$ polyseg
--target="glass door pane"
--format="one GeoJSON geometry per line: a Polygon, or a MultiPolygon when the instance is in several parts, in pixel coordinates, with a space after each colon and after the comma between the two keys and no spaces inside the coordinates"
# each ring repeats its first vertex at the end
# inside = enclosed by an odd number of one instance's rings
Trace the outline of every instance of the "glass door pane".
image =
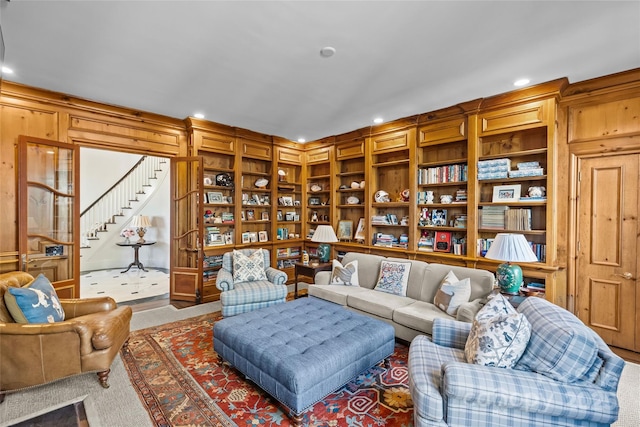
{"type": "Polygon", "coordinates": [[[79,214],[76,196],[78,163],[77,150],[74,145],[27,137],[21,137],[19,147],[19,164],[21,168],[19,181],[20,207],[20,249],[24,271],[28,272],[35,277],[41,273],[48,277],[58,291],[62,291],[62,297],[79,297],[79,287],[73,279],[79,276],[77,231],[79,214]]]}

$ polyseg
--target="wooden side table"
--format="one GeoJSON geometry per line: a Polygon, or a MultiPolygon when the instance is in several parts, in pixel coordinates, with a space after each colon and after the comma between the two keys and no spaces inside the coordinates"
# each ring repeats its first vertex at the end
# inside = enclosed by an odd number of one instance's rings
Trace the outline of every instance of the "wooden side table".
{"type": "Polygon", "coordinates": [[[300,275],[314,279],[316,274],[321,271],[330,271],[332,268],[332,263],[324,263],[304,265],[303,263],[295,263],[295,278],[294,299],[298,299],[298,276],[300,275]]]}
{"type": "Polygon", "coordinates": [[[127,267],[128,268],[120,273],[128,272],[131,267],[135,266],[139,269],[146,272],[143,265],[139,260],[139,248],[142,246],[152,245],[156,243],[155,241],[147,241],[143,242],[133,242],[129,243],[123,242],[117,242],[116,245],[123,247],[128,246],[134,248],[134,261],[127,267]]]}

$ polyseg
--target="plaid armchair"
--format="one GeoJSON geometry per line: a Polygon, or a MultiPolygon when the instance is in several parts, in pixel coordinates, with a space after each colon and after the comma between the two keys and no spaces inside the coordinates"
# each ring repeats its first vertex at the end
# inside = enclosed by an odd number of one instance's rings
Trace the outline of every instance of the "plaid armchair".
{"type": "MultiPolygon", "coordinates": [[[[228,252],[223,255],[222,266],[218,273],[216,280],[216,287],[222,291],[220,298],[223,316],[227,317],[285,302],[288,290],[286,284],[287,274],[270,266],[270,250],[262,249],[264,260],[265,273],[267,280],[262,280],[238,282],[234,282],[233,252],[228,252]]],[[[247,256],[252,255],[256,250],[251,248],[238,251],[247,256]]]]}
{"type": "Polygon", "coordinates": [[[569,312],[541,298],[530,297],[518,307],[518,311],[525,314],[532,327],[532,334],[526,350],[513,370],[466,363],[464,349],[472,324],[446,319],[435,319],[431,341],[425,336],[418,336],[411,344],[409,352],[409,385],[414,404],[414,423],[416,427],[431,426],[507,425],[512,426],[550,425],[559,426],[608,426],[617,419],[619,409],[616,391],[625,362],[610,350],[601,338],[569,312]]]}

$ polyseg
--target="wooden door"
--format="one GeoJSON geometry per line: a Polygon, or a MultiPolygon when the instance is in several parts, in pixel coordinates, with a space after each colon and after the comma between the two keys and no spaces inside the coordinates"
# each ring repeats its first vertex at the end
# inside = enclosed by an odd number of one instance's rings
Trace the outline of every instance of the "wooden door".
{"type": "Polygon", "coordinates": [[[50,280],[61,298],[79,298],[79,250],[80,244],[79,223],[79,152],[75,145],[37,138],[20,136],[18,145],[19,185],[19,248],[23,270],[31,274],[35,277],[41,273],[50,280]]]}
{"type": "Polygon", "coordinates": [[[631,154],[581,159],[579,163],[577,269],[576,294],[576,311],[581,320],[596,331],[610,345],[634,351],[640,351],[640,330],[639,323],[640,293],[638,289],[638,262],[639,230],[638,222],[639,204],[640,154],[631,154]]]}
{"type": "Polygon", "coordinates": [[[171,261],[170,300],[190,301],[200,303],[202,299],[202,276],[203,272],[202,261],[203,257],[201,212],[203,197],[203,173],[201,157],[179,157],[171,160],[171,261]]]}

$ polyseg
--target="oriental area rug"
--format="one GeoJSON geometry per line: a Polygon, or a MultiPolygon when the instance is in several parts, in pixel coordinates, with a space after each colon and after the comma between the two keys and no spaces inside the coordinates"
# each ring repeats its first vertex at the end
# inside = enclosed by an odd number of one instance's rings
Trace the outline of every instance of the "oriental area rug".
{"type": "MultiPolygon", "coordinates": [[[[127,351],[120,352],[132,383],[155,426],[291,426],[285,408],[227,363],[221,363],[213,349],[213,324],[222,318],[218,312],[132,332],[127,351]]],[[[327,396],[303,414],[305,426],[343,426],[348,427],[371,426],[412,426],[413,408],[408,386],[408,372],[407,368],[408,346],[397,343],[388,368],[379,364],[362,373],[339,390],[327,396]]]]}

